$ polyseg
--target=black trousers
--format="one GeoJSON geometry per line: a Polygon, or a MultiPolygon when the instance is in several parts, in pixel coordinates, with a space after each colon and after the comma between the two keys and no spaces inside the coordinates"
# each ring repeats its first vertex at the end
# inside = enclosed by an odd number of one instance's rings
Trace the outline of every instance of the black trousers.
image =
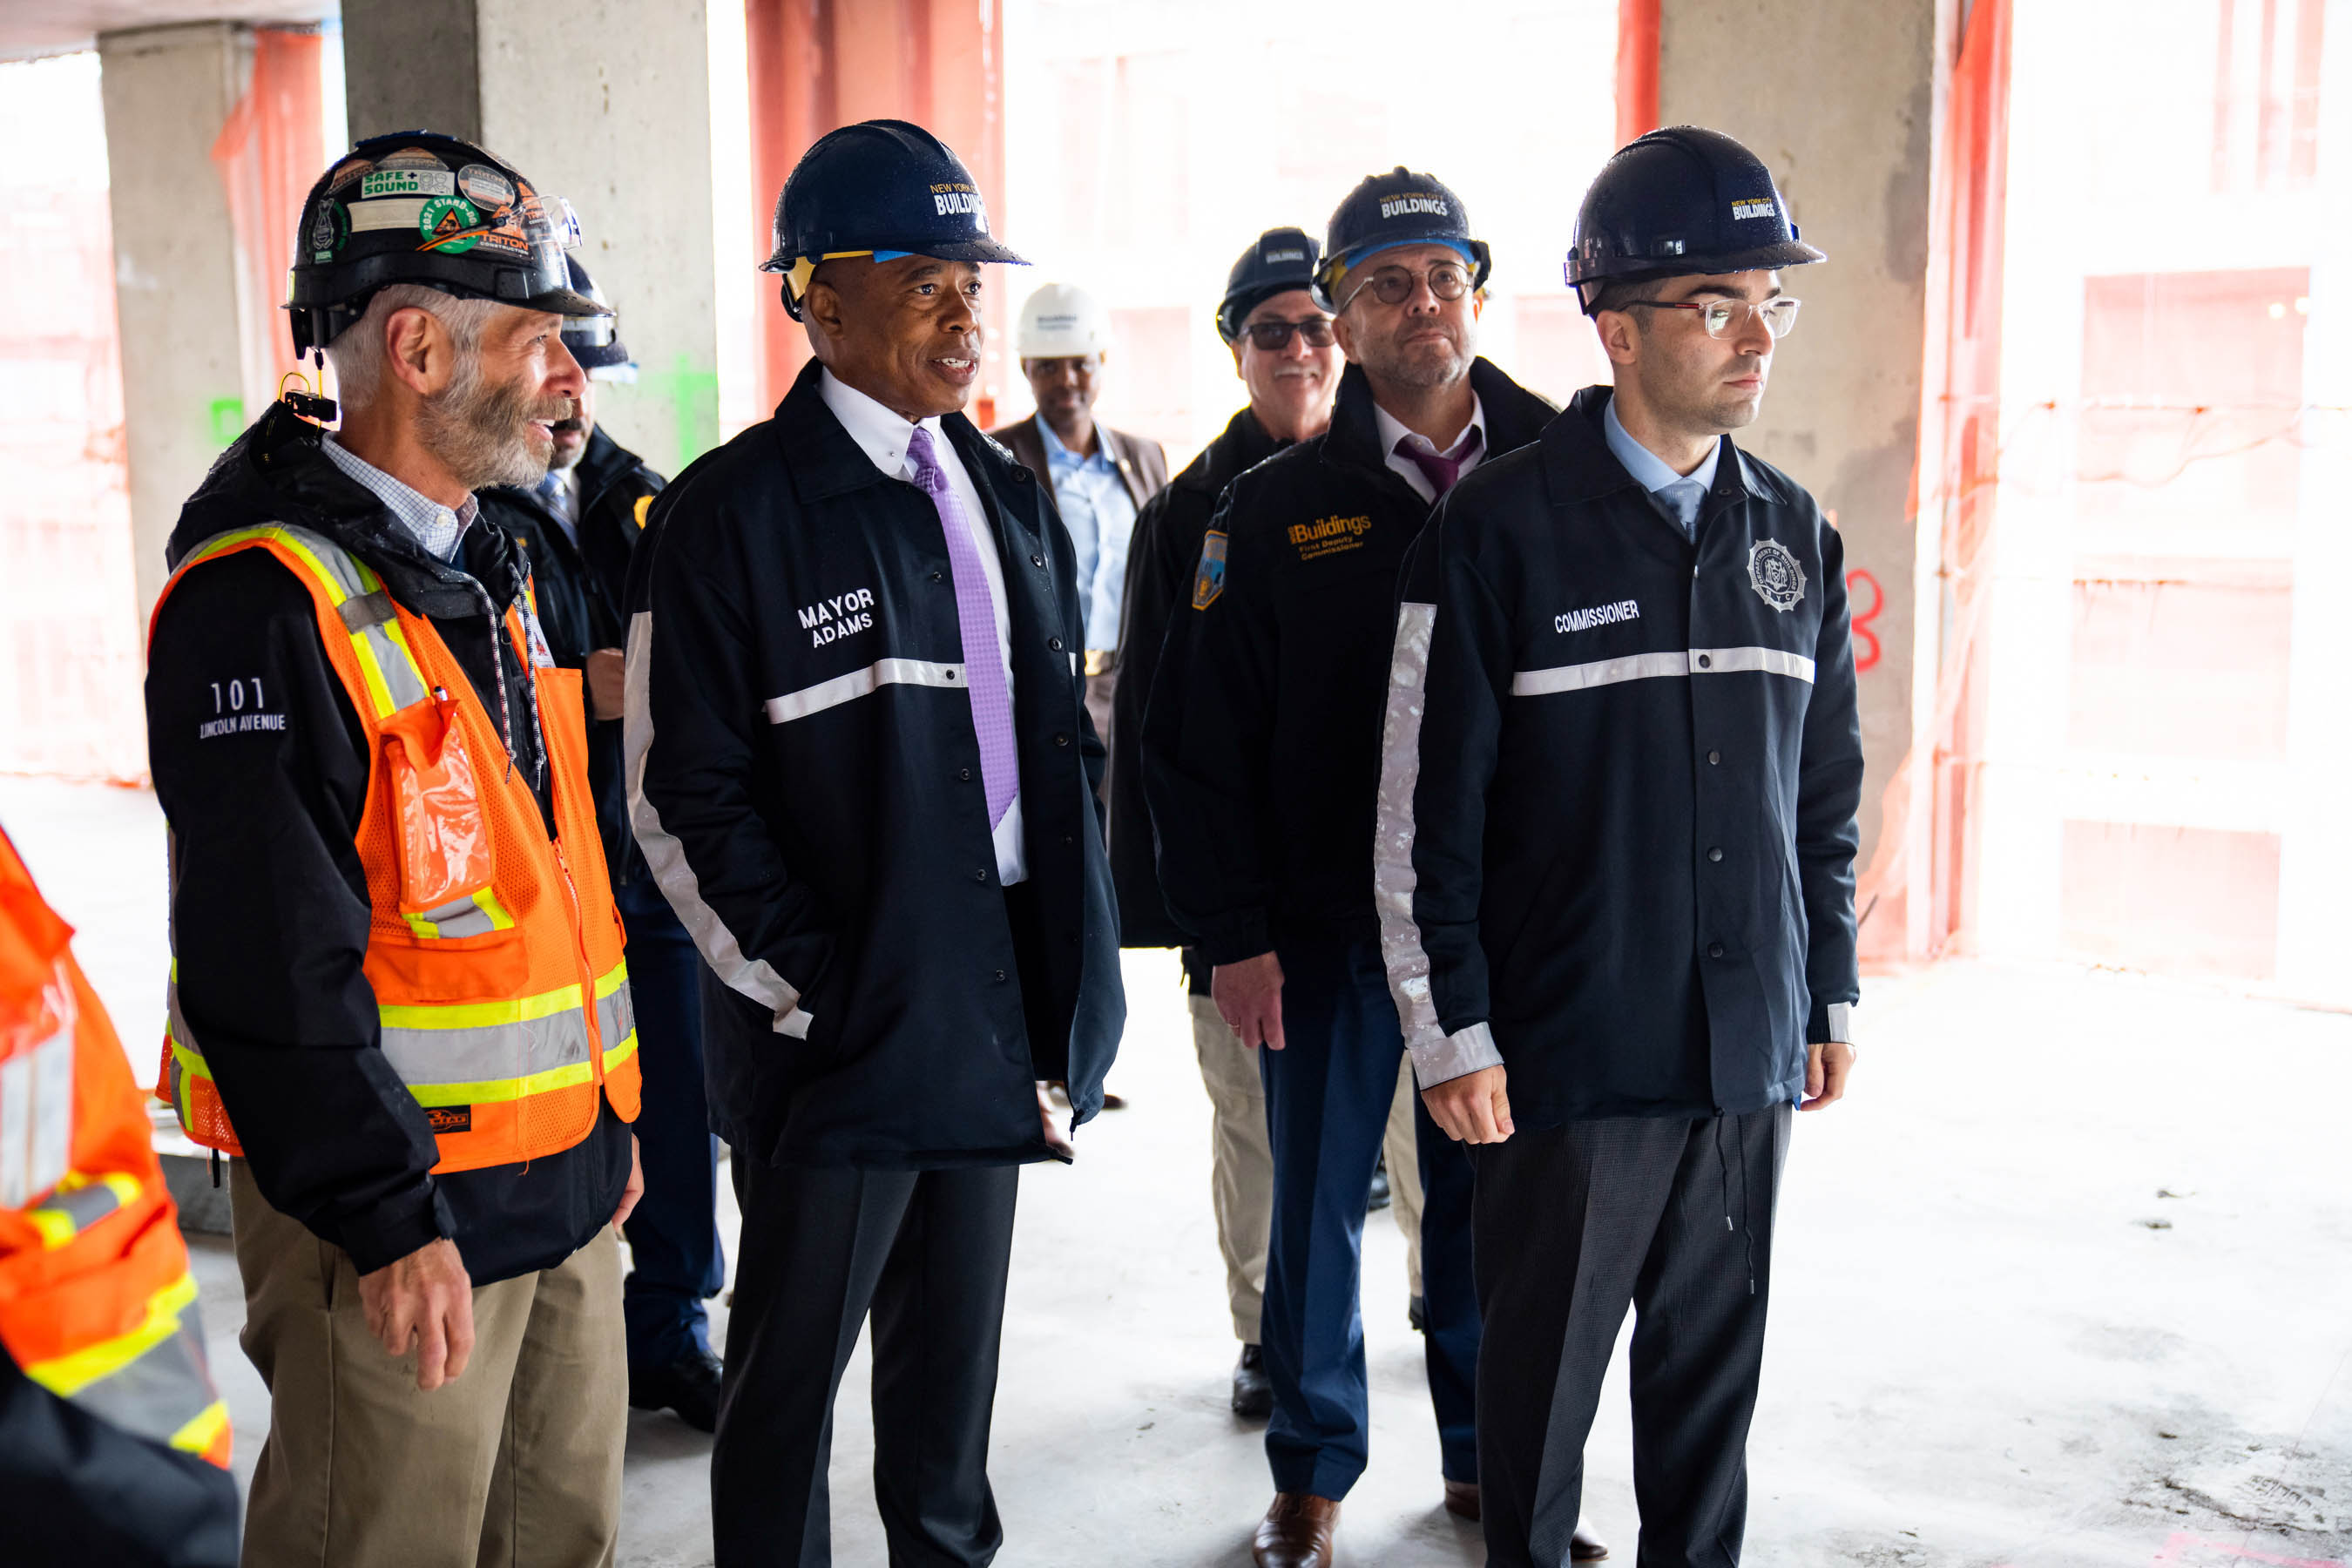
{"type": "Polygon", "coordinates": [[[732,1159],[743,1215],[737,1282],[727,1339],[722,1396],[711,1467],[714,1538],[718,1568],[827,1568],[831,1562],[828,1474],[835,1394],[870,1310],[873,1321],[874,1479],[892,1568],[976,1568],[992,1562],[1003,1536],[985,1470],[1019,1169],[1014,1166],[917,1172],[767,1166],[740,1148],[732,1159]]]}
{"type": "Polygon", "coordinates": [[[1636,1568],[1729,1567],[1739,1561],[1747,1503],[1746,1441],[1758,1388],[1769,1294],[1774,1210],[1793,1110],[1784,1104],[1744,1115],[1699,1119],[1616,1118],[1577,1121],[1470,1149],[1475,1167],[1475,1265],[1485,1333],[1477,1381],[1477,1433],[1483,1520],[1490,1568],[1566,1568],[1581,1504],[1583,1450],[1612,1351],[1629,1303],[1637,1314],[1631,1350],[1634,1483],[1642,1522],[1636,1568]]]}

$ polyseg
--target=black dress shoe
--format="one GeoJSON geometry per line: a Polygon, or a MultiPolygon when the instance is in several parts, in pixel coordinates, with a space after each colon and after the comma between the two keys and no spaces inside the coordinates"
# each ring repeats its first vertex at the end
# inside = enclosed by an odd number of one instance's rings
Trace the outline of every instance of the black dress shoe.
{"type": "Polygon", "coordinates": [[[1270,1415],[1273,1406],[1273,1396],[1270,1381],[1264,1368],[1261,1346],[1254,1343],[1244,1343],[1233,1374],[1231,1402],[1232,1410],[1238,1416],[1250,1419],[1263,1419],[1270,1415]]]}
{"type": "Polygon", "coordinates": [[[665,1364],[631,1364],[628,1370],[630,1406],[648,1410],[672,1409],[685,1424],[706,1434],[715,1431],[720,1395],[721,1363],[716,1355],[698,1349],[665,1364]]]}
{"type": "Polygon", "coordinates": [[[1408,1317],[1411,1329],[1417,1332],[1426,1332],[1426,1314],[1424,1295],[1409,1295],[1408,1317]]]}
{"type": "Polygon", "coordinates": [[[1390,1208],[1392,1199],[1392,1190],[1384,1158],[1377,1165],[1372,1175],[1368,1194],[1367,1213],[1375,1213],[1390,1208]]]}

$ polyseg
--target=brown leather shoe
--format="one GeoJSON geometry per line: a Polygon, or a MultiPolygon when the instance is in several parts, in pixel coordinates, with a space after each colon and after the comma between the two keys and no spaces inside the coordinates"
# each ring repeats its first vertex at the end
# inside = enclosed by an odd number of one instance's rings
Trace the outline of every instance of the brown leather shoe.
{"type": "Polygon", "coordinates": [[[1601,1561],[1611,1554],[1607,1545],[1588,1532],[1580,1523],[1572,1534],[1570,1558],[1572,1563],[1587,1563],[1601,1561]]]}
{"type": "Polygon", "coordinates": [[[1335,1500],[1304,1493],[1278,1493],[1255,1533],[1252,1556],[1256,1568],[1336,1568],[1335,1533],[1341,1504],[1335,1500]]]}
{"type": "Polygon", "coordinates": [[[1481,1519],[1480,1490],[1478,1483],[1456,1481],[1449,1479],[1444,1480],[1444,1507],[1447,1512],[1474,1522],[1481,1519]]]}

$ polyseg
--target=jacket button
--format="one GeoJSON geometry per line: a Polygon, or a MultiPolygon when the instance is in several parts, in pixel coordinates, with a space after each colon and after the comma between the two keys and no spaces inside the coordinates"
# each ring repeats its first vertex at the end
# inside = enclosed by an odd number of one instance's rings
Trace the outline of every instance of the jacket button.
{"type": "Polygon", "coordinates": [[[1706,858],[1711,862],[1720,862],[1723,858],[1723,852],[1721,847],[1711,847],[1706,851],[1706,858]]]}
{"type": "Polygon", "coordinates": [[[1054,739],[1055,746],[1066,747],[1069,744],[1069,736],[1065,733],[1057,733],[1054,739]]]}
{"type": "Polygon", "coordinates": [[[970,782],[973,776],[971,769],[967,767],[958,769],[957,778],[961,782],[970,782]]]}
{"type": "Polygon", "coordinates": [[[1696,659],[1697,667],[1703,669],[1711,668],[1711,656],[1705,654],[1699,654],[1696,659]]]}
{"type": "Polygon", "coordinates": [[[1062,843],[1066,847],[1074,843],[1074,836],[1066,833],[1062,837],[1062,843]]]}
{"type": "Polygon", "coordinates": [[[1719,765],[1721,759],[1721,753],[1719,750],[1710,750],[1706,755],[1706,761],[1711,765],[1719,765]]]}
{"type": "Polygon", "coordinates": [[[929,574],[929,580],[935,583],[940,583],[943,579],[943,574],[936,570],[929,574]]]}
{"type": "Polygon", "coordinates": [[[977,868],[974,873],[974,879],[976,882],[984,884],[987,880],[988,874],[985,868],[977,868]]]}
{"type": "Polygon", "coordinates": [[[1006,982],[1007,975],[1005,971],[1000,969],[994,971],[992,975],[993,983],[1002,984],[1006,982]]]}
{"type": "Polygon", "coordinates": [[[1710,958],[1720,959],[1724,953],[1724,949],[1722,943],[1717,942],[1708,944],[1707,953],[1710,958]]]}
{"type": "Polygon", "coordinates": [[[1058,637],[1051,637],[1049,641],[1049,649],[1057,652],[1062,651],[1064,647],[1063,641],[1058,637]]]}
{"type": "Polygon", "coordinates": [[[1045,564],[1045,558],[1041,554],[1032,554],[1033,565],[1043,568],[1045,564]]]}

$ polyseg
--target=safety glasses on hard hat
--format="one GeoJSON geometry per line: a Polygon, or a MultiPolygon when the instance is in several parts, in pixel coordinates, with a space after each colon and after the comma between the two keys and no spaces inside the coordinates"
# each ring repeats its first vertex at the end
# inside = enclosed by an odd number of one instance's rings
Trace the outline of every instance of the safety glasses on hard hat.
{"type": "Polygon", "coordinates": [[[1792,330],[1801,307],[1801,300],[1782,297],[1758,303],[1720,299],[1699,301],[1634,300],[1627,302],[1626,309],[1643,307],[1698,312],[1700,324],[1708,336],[1718,339],[1735,335],[1751,312],[1774,341],[1785,337],[1792,330]]]}
{"type": "Polygon", "coordinates": [[[1255,347],[1262,352],[1273,353],[1284,350],[1295,331],[1306,345],[1315,348],[1329,347],[1336,340],[1330,318],[1318,316],[1297,321],[1274,319],[1248,323],[1243,330],[1255,347]]]}
{"type": "Polygon", "coordinates": [[[1370,279],[1349,292],[1339,307],[1342,311],[1367,289],[1383,305],[1400,306],[1413,297],[1424,281],[1433,296],[1444,303],[1460,299],[1471,289],[1471,269],[1457,262],[1442,260],[1432,264],[1424,273],[1417,274],[1401,266],[1385,266],[1377,270],[1370,279]]]}

